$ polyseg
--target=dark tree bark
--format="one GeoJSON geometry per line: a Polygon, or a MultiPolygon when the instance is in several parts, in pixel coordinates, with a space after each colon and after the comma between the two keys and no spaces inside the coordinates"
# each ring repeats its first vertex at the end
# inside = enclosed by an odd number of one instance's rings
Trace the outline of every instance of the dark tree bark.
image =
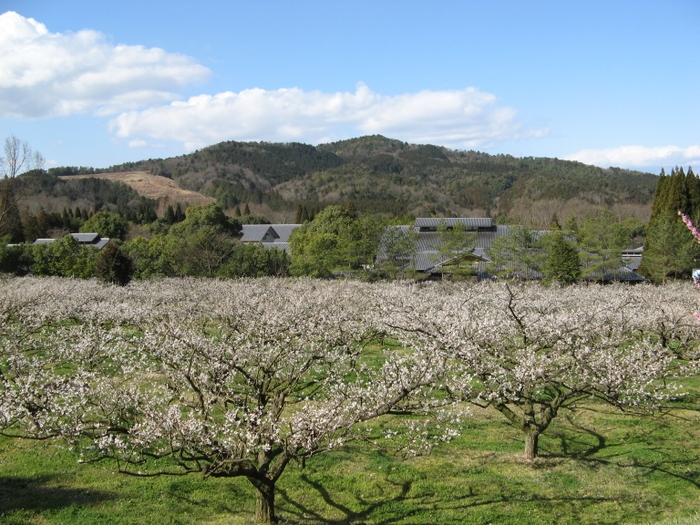
{"type": "Polygon", "coordinates": [[[257,490],[256,495],[256,509],[255,518],[257,522],[264,524],[276,524],[278,521],[275,512],[275,482],[270,480],[250,479],[250,480],[257,490]]]}
{"type": "Polygon", "coordinates": [[[533,460],[538,457],[538,439],[540,434],[539,430],[535,427],[529,427],[525,432],[525,446],[524,455],[525,459],[529,460],[533,460]]]}

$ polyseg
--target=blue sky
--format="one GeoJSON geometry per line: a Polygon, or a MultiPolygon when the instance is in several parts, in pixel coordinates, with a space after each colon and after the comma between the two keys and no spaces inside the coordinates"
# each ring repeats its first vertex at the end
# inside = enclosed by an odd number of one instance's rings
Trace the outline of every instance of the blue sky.
{"type": "Polygon", "coordinates": [[[314,144],[377,133],[406,141],[513,155],[569,158],[596,165],[629,167],[654,173],[679,165],[700,167],[700,0],[468,1],[356,0],[156,1],[0,0],[0,135],[23,138],[48,159],[47,167],[73,165],[101,167],[147,158],[170,157],[225,140],[297,141],[314,144]]]}

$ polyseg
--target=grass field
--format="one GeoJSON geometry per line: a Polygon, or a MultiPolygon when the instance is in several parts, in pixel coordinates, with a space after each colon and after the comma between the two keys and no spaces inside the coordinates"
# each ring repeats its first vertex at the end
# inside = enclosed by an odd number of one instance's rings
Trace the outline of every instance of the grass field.
{"type": "MultiPolygon", "coordinates": [[[[657,418],[626,415],[600,405],[591,405],[588,409],[560,417],[540,440],[542,457],[530,464],[521,459],[523,436],[494,411],[476,409],[461,437],[434,450],[431,456],[401,459],[364,445],[343,448],[300,465],[292,465],[278,483],[277,506],[282,524],[644,524],[683,525],[700,523],[700,413],[681,409],[657,418]]],[[[198,524],[251,523],[254,512],[254,493],[245,479],[202,479],[198,476],[147,478],[134,478],[114,473],[109,463],[82,465],[59,442],[0,440],[0,523],[7,524],[198,524]]]]}

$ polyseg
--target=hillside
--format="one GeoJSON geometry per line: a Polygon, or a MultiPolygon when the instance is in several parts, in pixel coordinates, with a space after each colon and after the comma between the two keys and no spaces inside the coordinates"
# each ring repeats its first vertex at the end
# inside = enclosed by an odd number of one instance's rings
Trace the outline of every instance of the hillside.
{"type": "Polygon", "coordinates": [[[60,212],[65,208],[98,209],[107,208],[116,211],[146,207],[153,208],[157,205],[157,201],[149,197],[147,193],[141,194],[134,187],[122,180],[124,174],[115,174],[104,177],[98,174],[78,175],[67,177],[59,177],[50,171],[34,170],[17,176],[14,180],[13,190],[21,210],[37,213],[41,207],[47,212],[60,212]]]}
{"type": "Polygon", "coordinates": [[[164,201],[173,204],[180,203],[184,205],[200,205],[215,202],[214,198],[205,196],[200,193],[179,187],[177,183],[171,179],[142,171],[133,172],[115,172],[84,175],[63,176],[59,178],[65,181],[92,178],[125,184],[135,190],[139,195],[148,199],[164,201]]]}
{"type": "MultiPolygon", "coordinates": [[[[295,143],[225,142],[182,156],[129,163],[103,170],[100,176],[128,184],[142,195],[151,199],[166,197],[187,204],[194,193],[173,195],[175,187],[215,199],[229,210],[247,203],[254,213],[265,214],[274,219],[289,218],[298,204],[319,205],[352,201],[358,210],[420,216],[493,216],[502,221],[547,225],[554,212],[562,218],[572,213],[583,215],[593,208],[602,206],[612,209],[621,217],[633,216],[645,221],[649,218],[652,197],[658,177],[652,174],[614,168],[604,169],[564,160],[489,154],[472,151],[458,151],[436,146],[410,144],[380,136],[366,136],[317,146],[295,143]],[[145,172],[156,177],[150,178],[133,172],[145,172]],[[132,179],[117,178],[129,173],[132,179]]],[[[56,174],[66,175],[65,169],[57,169],[56,174]]]]}

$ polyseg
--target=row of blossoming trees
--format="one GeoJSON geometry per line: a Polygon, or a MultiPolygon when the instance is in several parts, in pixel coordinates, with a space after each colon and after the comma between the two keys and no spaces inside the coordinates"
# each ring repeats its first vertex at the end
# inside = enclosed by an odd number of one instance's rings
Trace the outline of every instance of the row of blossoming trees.
{"type": "Polygon", "coordinates": [[[694,292],[691,285],[545,288],[496,284],[434,285],[376,284],[303,280],[151,280],[118,289],[89,281],[23,278],[0,281],[0,329],[1,355],[0,430],[10,436],[61,437],[68,440],[85,462],[113,459],[119,471],[143,476],[195,473],[208,477],[245,477],[257,490],[256,518],[262,522],[275,522],[275,484],[291,461],[302,461],[357,439],[387,439],[405,453],[420,453],[457,435],[469,403],[493,407],[524,433],[526,458],[536,458],[538,439],[559,412],[595,398],[621,408],[654,409],[683,394],[682,378],[696,374],[694,292]]]}

